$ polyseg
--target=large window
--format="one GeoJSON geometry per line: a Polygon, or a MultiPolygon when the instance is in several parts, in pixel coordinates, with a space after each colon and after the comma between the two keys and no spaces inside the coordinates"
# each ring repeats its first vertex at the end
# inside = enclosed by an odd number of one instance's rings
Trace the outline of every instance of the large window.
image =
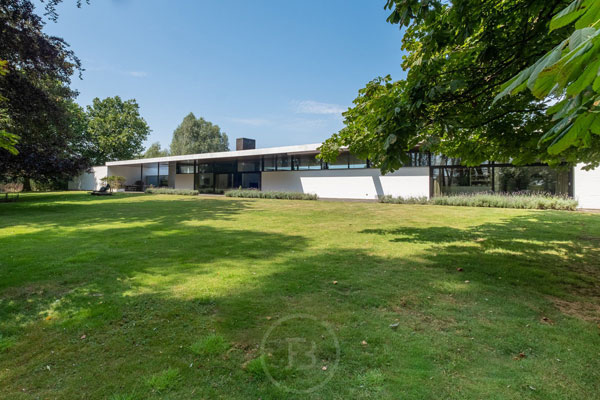
{"type": "Polygon", "coordinates": [[[558,170],[545,166],[538,166],[510,167],[503,166],[494,168],[495,173],[494,178],[494,190],[498,192],[505,192],[509,193],[516,192],[540,192],[554,194],[569,194],[569,171],[558,170]]]}
{"type": "Polygon", "coordinates": [[[176,174],[193,174],[194,172],[194,163],[192,162],[177,162],[176,167],[176,174]]]}
{"type": "Polygon", "coordinates": [[[454,168],[446,167],[434,168],[433,175],[434,195],[443,195],[466,194],[492,191],[492,168],[485,166],[471,168],[463,167],[454,168]]]}
{"type": "Polygon", "coordinates": [[[409,163],[404,166],[409,167],[418,167],[429,166],[430,160],[430,154],[425,152],[413,151],[412,151],[408,153],[409,159],[409,163]]]}
{"type": "Polygon", "coordinates": [[[241,174],[241,184],[242,188],[259,189],[260,189],[261,176],[260,172],[256,172],[258,173],[245,173],[241,174]]]}
{"type": "Polygon", "coordinates": [[[277,158],[274,154],[269,156],[265,156],[263,159],[263,170],[266,171],[276,171],[277,161],[276,162],[277,158]]]}
{"type": "Polygon", "coordinates": [[[570,191],[570,179],[568,171],[556,170],[546,166],[521,166],[517,167],[508,165],[483,164],[477,167],[434,167],[432,178],[433,196],[445,195],[464,194],[483,192],[514,193],[543,193],[568,195],[570,191]]]}
{"type": "Polygon", "coordinates": [[[348,167],[351,168],[367,168],[367,161],[359,158],[354,155],[350,153],[348,155],[348,167]]]}
{"type": "Polygon", "coordinates": [[[317,170],[321,169],[321,161],[315,158],[316,154],[309,154],[305,155],[299,155],[293,157],[293,165],[295,170],[317,170]]]}
{"type": "Polygon", "coordinates": [[[143,179],[145,185],[155,187],[168,186],[168,175],[169,163],[149,163],[143,165],[142,171],[143,179]]]}
{"type": "Polygon", "coordinates": [[[341,152],[335,161],[329,162],[327,164],[327,168],[330,169],[347,169],[348,167],[348,153],[342,153],[341,152]]]}
{"type": "Polygon", "coordinates": [[[288,155],[283,154],[277,156],[277,169],[278,171],[282,171],[291,170],[291,157],[288,155]]]}
{"type": "Polygon", "coordinates": [[[256,158],[258,159],[240,159],[238,162],[237,172],[257,172],[261,170],[261,159],[256,158]]]}

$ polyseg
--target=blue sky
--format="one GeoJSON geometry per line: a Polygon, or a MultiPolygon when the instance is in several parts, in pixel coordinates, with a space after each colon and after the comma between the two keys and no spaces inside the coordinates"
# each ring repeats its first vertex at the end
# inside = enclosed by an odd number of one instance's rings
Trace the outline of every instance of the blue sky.
{"type": "Polygon", "coordinates": [[[82,105],[90,104],[92,99],[118,95],[126,99],[135,98],[152,131],[147,144],[158,141],[165,147],[169,145],[173,130],[190,111],[220,126],[228,134],[232,148],[236,137],[256,138],[258,147],[265,147],[321,142],[343,126],[341,112],[350,106],[359,88],[374,77],[390,74],[396,79],[405,76],[402,70],[401,33],[397,27],[384,22],[389,12],[383,10],[384,0],[258,0],[246,1],[228,0],[94,0],[78,9],[71,0],[66,0],[59,8],[59,21],[46,25],[46,32],[64,38],[82,61],[84,69],[83,80],[74,77],[72,86],[80,92],[78,102],[82,105]]]}

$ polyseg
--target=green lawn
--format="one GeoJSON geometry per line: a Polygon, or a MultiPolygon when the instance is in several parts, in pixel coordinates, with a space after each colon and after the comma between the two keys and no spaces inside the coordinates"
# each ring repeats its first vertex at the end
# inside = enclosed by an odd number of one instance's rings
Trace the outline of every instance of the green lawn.
{"type": "Polygon", "coordinates": [[[218,399],[332,398],[415,399],[443,398],[464,399],[585,399],[598,398],[600,386],[600,214],[344,202],[262,200],[156,195],[119,195],[100,199],[81,193],[24,194],[17,203],[0,204],[0,398],[23,399],[218,399]],[[300,392],[318,386],[312,393],[300,392]]]}

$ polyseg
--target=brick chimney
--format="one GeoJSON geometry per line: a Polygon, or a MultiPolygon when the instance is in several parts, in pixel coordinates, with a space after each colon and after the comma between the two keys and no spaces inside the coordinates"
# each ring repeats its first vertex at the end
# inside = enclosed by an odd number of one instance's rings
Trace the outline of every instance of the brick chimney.
{"type": "Polygon", "coordinates": [[[237,151],[242,150],[248,150],[255,149],[256,143],[257,142],[253,139],[243,138],[237,138],[236,141],[236,149],[237,151]]]}

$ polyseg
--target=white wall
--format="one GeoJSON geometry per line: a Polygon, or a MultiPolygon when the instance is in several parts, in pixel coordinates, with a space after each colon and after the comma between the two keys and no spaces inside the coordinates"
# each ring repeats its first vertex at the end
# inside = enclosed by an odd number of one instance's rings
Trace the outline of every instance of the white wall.
{"type": "Polygon", "coordinates": [[[131,185],[135,184],[135,182],[140,180],[141,169],[140,164],[136,166],[108,166],[108,176],[122,176],[126,178],[125,185],[131,185]]]}
{"type": "Polygon", "coordinates": [[[381,195],[389,195],[406,197],[415,196],[422,196],[429,197],[429,167],[407,167],[382,177],[378,169],[353,169],[301,171],[284,171],[262,172],[262,191],[288,191],[308,193],[314,193],[323,198],[374,199],[381,195]]]}
{"type": "Polygon", "coordinates": [[[194,189],[194,174],[176,174],[175,177],[175,186],[173,186],[177,189],[194,189]]]}
{"type": "Polygon", "coordinates": [[[574,168],[574,196],[579,202],[578,208],[600,209],[600,167],[590,171],[586,171],[581,169],[583,165],[582,163],[574,168]]]}
{"type": "Polygon", "coordinates": [[[107,176],[107,166],[97,166],[92,168],[92,172],[85,172],[69,181],[68,184],[68,190],[98,190],[102,185],[101,179],[107,176]]]}

